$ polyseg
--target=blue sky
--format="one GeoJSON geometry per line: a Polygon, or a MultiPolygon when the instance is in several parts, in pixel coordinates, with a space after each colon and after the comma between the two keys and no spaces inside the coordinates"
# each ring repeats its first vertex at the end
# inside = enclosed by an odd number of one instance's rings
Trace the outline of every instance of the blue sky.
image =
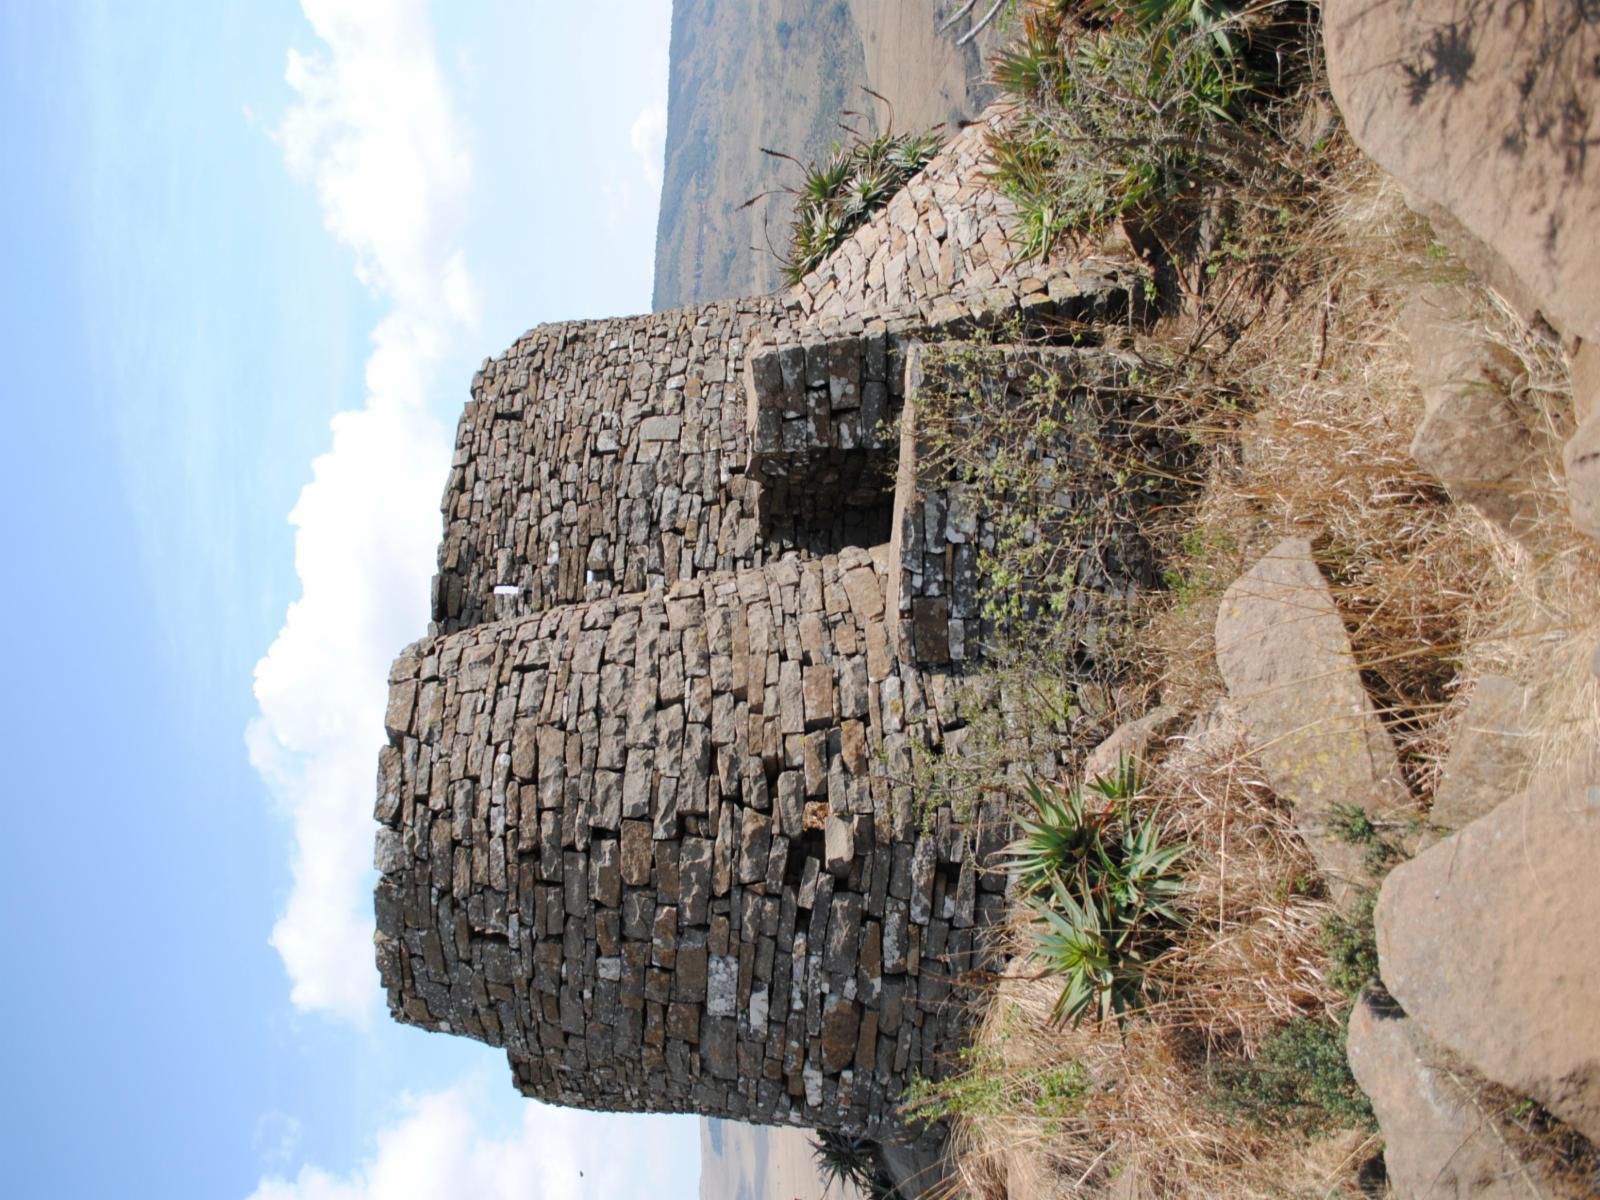
{"type": "Polygon", "coordinates": [[[11,636],[0,717],[11,736],[10,835],[0,842],[7,1196],[225,1197],[306,1200],[697,1195],[698,1139],[693,1120],[561,1113],[517,1100],[498,1051],[394,1026],[383,1013],[370,953],[370,803],[387,658],[422,630],[452,427],[475,366],[537,322],[647,309],[665,113],[668,0],[619,0],[610,6],[497,2],[439,5],[352,0],[77,3],[0,0],[0,106],[5,168],[0,207],[7,574],[0,601],[11,636]]]}

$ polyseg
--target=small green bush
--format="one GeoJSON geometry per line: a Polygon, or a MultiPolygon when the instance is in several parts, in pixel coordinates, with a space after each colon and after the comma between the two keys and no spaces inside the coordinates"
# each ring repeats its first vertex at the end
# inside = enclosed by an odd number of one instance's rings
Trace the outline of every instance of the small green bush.
{"type": "Polygon", "coordinates": [[[1333,809],[1332,829],[1337,837],[1349,844],[1364,847],[1363,865],[1367,871],[1375,876],[1382,874],[1403,856],[1401,851],[1382,835],[1380,827],[1372,819],[1369,813],[1358,804],[1350,803],[1337,805],[1333,809]]]}
{"type": "Polygon", "coordinates": [[[1262,60],[1280,66],[1296,61],[1292,54],[1252,54],[1254,34],[1272,26],[1268,15],[1281,4],[1249,5],[1222,0],[1036,0],[1024,15],[1015,43],[996,58],[993,75],[998,86],[1021,103],[1019,119],[991,138],[998,187],[1019,207],[1018,248],[1028,256],[1044,255],[1065,232],[1091,228],[1126,213],[1145,211],[1216,184],[1239,184],[1266,171],[1259,132],[1250,128],[1266,98],[1284,82],[1263,75],[1262,60]]]}
{"type": "Polygon", "coordinates": [[[1218,1069],[1214,1080],[1222,1106],[1261,1128],[1295,1128],[1314,1133],[1337,1127],[1365,1128],[1373,1123],[1372,1107],[1349,1070],[1345,1028],[1324,1018],[1305,1017],[1292,1021],[1270,1035],[1253,1061],[1230,1063],[1218,1069]]]}
{"type": "Polygon", "coordinates": [[[1330,960],[1329,983],[1347,996],[1355,997],[1369,981],[1379,977],[1379,964],[1374,921],[1376,893],[1369,891],[1361,896],[1348,914],[1334,912],[1324,924],[1321,933],[1321,940],[1330,960]]]}
{"type": "Polygon", "coordinates": [[[904,1099],[907,1113],[921,1120],[976,1119],[1029,1115],[1045,1120],[1065,1119],[1080,1111],[1089,1086],[1088,1072],[1078,1063],[1068,1063],[1048,1069],[1020,1069],[1006,1064],[994,1050],[972,1045],[961,1052],[961,1072],[936,1082],[920,1076],[914,1077],[904,1099]]]}

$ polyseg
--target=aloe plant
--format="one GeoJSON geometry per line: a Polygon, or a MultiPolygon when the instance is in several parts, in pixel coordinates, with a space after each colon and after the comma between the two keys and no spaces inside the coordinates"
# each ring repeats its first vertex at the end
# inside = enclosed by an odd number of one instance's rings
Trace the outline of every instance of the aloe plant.
{"type": "Polygon", "coordinates": [[[850,143],[835,148],[824,160],[804,166],[804,179],[794,191],[795,205],[789,254],[782,264],[786,281],[796,283],[823,261],[857,229],[885,205],[902,186],[937,154],[942,140],[932,131],[919,135],[885,133],[869,137],[855,135],[850,143]]]}
{"type": "Polygon", "coordinates": [[[1060,790],[1029,784],[1032,813],[1019,819],[1020,835],[1008,849],[1009,868],[1026,903],[1039,920],[1033,953],[1050,970],[1065,978],[1053,1015],[1058,1022],[1079,1022],[1092,1011],[1102,1020],[1114,1016],[1120,1020],[1143,1005],[1148,992],[1147,967],[1166,942],[1166,933],[1183,922],[1174,904],[1186,886],[1178,866],[1187,847],[1183,843],[1163,844],[1156,813],[1136,821],[1131,807],[1139,786],[1133,763],[1124,757],[1115,775],[1085,785],[1060,790]]]}

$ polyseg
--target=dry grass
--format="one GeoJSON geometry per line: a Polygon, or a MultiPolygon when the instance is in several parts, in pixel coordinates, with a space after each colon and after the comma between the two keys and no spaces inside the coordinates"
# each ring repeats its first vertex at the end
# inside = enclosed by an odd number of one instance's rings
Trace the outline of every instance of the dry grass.
{"type": "Polygon", "coordinates": [[[1029,932],[1019,925],[1006,934],[1021,953],[995,991],[977,1037],[986,1071],[1024,1081],[1078,1063],[1090,1081],[1080,1107],[1067,1116],[1013,1109],[959,1125],[959,1157],[965,1186],[974,1196],[1004,1198],[1012,1170],[1029,1173],[1041,1191],[1011,1191],[1012,1195],[1096,1196],[1137,1158],[1141,1195],[1318,1196],[1366,1156],[1364,1133],[1321,1142],[1243,1127],[1211,1097],[1207,1081],[1215,1061],[1253,1052],[1267,1034],[1294,1016],[1337,1010],[1343,999],[1325,980],[1318,935],[1328,906],[1293,883],[1310,880],[1315,869],[1285,810],[1251,768],[1237,728],[1226,723],[1179,743],[1149,788],[1163,796],[1167,838],[1186,841],[1188,936],[1157,964],[1160,999],[1120,1035],[1113,1025],[1054,1029],[1049,1018],[1060,984],[1034,975],[1025,954],[1029,932]]]}
{"type": "MultiPolygon", "coordinates": [[[[1418,284],[1464,280],[1390,183],[1347,145],[1339,145],[1286,233],[1280,205],[1240,210],[1234,264],[1158,329],[1145,351],[1184,366],[1206,480],[1192,505],[1162,532],[1171,551],[1170,590],[1134,639],[1132,677],[1120,693],[1132,710],[1161,699],[1210,726],[1157,750],[1148,792],[1158,797],[1168,836],[1190,844],[1189,930],[1155,968],[1162,999],[1121,1033],[1112,1026],[1054,1030],[1048,1018],[1060,987],[1022,958],[993,990],[978,1035],[986,1072],[1022,1080],[1078,1063],[1092,1083],[1070,1116],[1011,1109],[956,1121],[961,1186],[985,1200],[1013,1197],[1325,1197],[1362,1195],[1359,1171],[1378,1143],[1360,1129],[1321,1135],[1253,1129],[1219,1107],[1207,1082],[1215,1062],[1251,1058],[1271,1032],[1298,1017],[1340,1015],[1346,999],[1330,986],[1319,930],[1326,915],[1309,854],[1253,765],[1221,699],[1211,637],[1221,590],[1282,536],[1311,537],[1344,616],[1365,678],[1398,747],[1422,817],[1474,678],[1493,669],[1529,688],[1528,733],[1538,757],[1555,759],[1595,744],[1600,703],[1588,660],[1600,639],[1600,553],[1568,525],[1558,465],[1528,483],[1543,520],[1538,536],[1517,543],[1451,497],[1410,458],[1409,444],[1422,413],[1398,312],[1418,284]]],[[[1474,334],[1506,346],[1526,368],[1513,401],[1554,451],[1570,418],[1570,391],[1560,347],[1482,290],[1474,334]]],[[[1030,934],[1019,926],[1004,934],[1024,953],[1030,934]]]]}

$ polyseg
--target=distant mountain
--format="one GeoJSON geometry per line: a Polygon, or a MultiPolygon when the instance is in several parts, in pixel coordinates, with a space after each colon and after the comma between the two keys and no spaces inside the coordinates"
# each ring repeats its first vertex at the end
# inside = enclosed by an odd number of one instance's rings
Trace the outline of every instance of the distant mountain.
{"type": "Polygon", "coordinates": [[[657,236],[653,306],[662,308],[770,291],[781,285],[777,255],[785,245],[789,205],[781,194],[741,209],[751,197],[799,181],[796,165],[761,153],[763,146],[809,161],[843,138],[841,119],[869,129],[917,130],[973,117],[988,98],[979,46],[956,47],[958,30],[938,34],[939,13],[952,6],[932,0],[674,0],[672,23],[665,169],[657,236]],[[887,97],[893,112],[861,90],[863,84],[887,97]]]}

